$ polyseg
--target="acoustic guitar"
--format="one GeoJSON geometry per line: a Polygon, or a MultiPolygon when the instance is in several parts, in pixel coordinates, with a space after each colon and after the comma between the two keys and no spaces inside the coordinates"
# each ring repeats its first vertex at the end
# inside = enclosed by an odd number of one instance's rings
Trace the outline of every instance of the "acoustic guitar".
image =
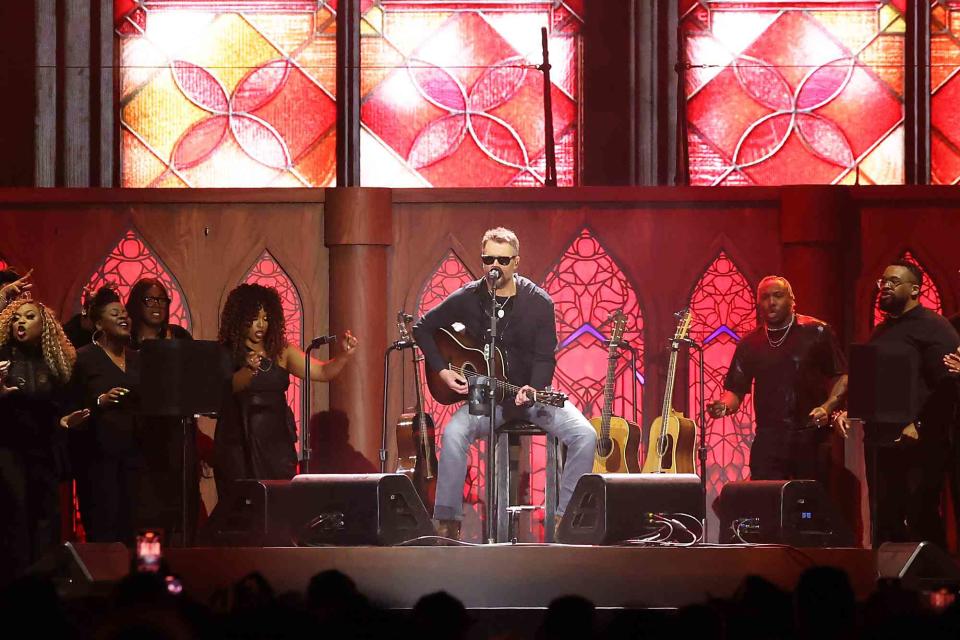
{"type": "MultiPolygon", "coordinates": [[[[418,347],[414,343],[413,350],[415,405],[400,416],[396,428],[398,459],[397,472],[408,476],[416,489],[428,511],[432,513],[435,501],[438,464],[436,449],[435,425],[431,416],[423,411],[421,385],[420,364],[424,359],[418,347]]],[[[414,342],[407,325],[413,318],[402,311],[398,313],[397,324],[400,341],[414,342]]]]}
{"type": "Polygon", "coordinates": [[[597,432],[598,436],[593,468],[593,473],[635,473],[639,472],[638,452],[642,435],[638,425],[621,417],[612,415],[616,367],[619,356],[619,346],[626,326],[627,318],[620,309],[611,314],[612,330],[608,346],[608,363],[604,389],[604,402],[601,416],[590,418],[591,424],[597,432]]]}
{"type": "Polygon", "coordinates": [[[647,455],[641,473],[695,473],[694,455],[696,444],[696,427],[694,422],[672,408],[672,400],[679,346],[688,333],[691,320],[690,310],[686,309],[678,314],[679,322],[670,346],[670,356],[661,415],[651,425],[647,455]]]}
{"type": "MultiPolygon", "coordinates": [[[[521,387],[510,383],[506,380],[503,354],[498,347],[495,351],[494,372],[489,374],[483,346],[465,331],[458,331],[451,328],[439,328],[434,335],[439,351],[447,363],[447,367],[469,381],[479,376],[486,376],[494,381],[494,391],[499,402],[516,395],[521,387]]],[[[439,372],[431,369],[428,362],[427,371],[427,385],[436,402],[446,405],[458,403],[467,399],[466,394],[459,394],[451,389],[439,376],[439,372]]],[[[532,399],[535,402],[562,408],[568,397],[563,393],[547,389],[535,391],[532,399]]]]}

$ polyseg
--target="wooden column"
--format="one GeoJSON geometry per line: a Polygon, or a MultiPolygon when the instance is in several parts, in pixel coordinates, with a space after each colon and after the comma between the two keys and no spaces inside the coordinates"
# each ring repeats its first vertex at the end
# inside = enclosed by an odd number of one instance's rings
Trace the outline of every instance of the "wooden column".
{"type": "MultiPolygon", "coordinates": [[[[799,313],[813,316],[830,323],[842,345],[848,344],[852,336],[853,293],[859,262],[859,250],[857,238],[858,213],[849,198],[847,188],[834,186],[790,186],[781,188],[780,236],[782,257],[782,274],[792,283],[799,313]]],[[[831,439],[832,457],[829,493],[855,532],[862,531],[864,516],[863,510],[865,491],[863,468],[861,433],[853,433],[846,440],[836,436],[831,439]]]]}
{"type": "Polygon", "coordinates": [[[326,189],[324,221],[326,245],[329,249],[329,324],[331,332],[340,334],[348,328],[360,339],[361,346],[353,361],[329,387],[329,408],[343,410],[348,415],[350,444],[378,468],[382,420],[383,356],[387,343],[388,253],[392,240],[392,192],[388,189],[344,187],[326,189]]]}
{"type": "Polygon", "coordinates": [[[845,212],[847,208],[847,193],[845,188],[828,186],[789,186],[781,188],[780,237],[782,251],[782,275],[792,283],[799,313],[817,317],[829,323],[840,333],[844,325],[843,300],[845,296],[843,248],[845,243],[845,212]]]}

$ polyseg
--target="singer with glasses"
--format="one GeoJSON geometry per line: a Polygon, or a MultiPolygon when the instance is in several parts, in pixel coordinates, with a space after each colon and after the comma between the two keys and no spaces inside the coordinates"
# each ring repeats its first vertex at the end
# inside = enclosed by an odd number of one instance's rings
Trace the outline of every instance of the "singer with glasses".
{"type": "MultiPolygon", "coordinates": [[[[214,471],[218,494],[222,497],[228,494],[234,481],[240,479],[291,479],[297,472],[296,444],[297,434],[293,415],[285,396],[291,375],[304,378],[306,369],[305,353],[286,340],[283,310],[278,290],[255,284],[242,284],[229,293],[221,315],[219,341],[229,353],[234,371],[217,423],[214,440],[214,471]]],[[[328,381],[337,377],[355,353],[359,341],[347,330],[339,341],[339,351],[333,359],[323,362],[310,358],[310,377],[312,381],[328,381]]]]}
{"type": "MultiPolygon", "coordinates": [[[[520,387],[519,394],[498,404],[496,420],[498,426],[511,419],[526,419],[558,437],[568,448],[562,479],[557,515],[559,521],[580,477],[592,469],[597,433],[580,411],[567,400],[561,408],[532,403],[533,391],[551,386],[556,364],[555,353],[557,340],[553,301],[544,290],[517,273],[520,264],[519,241],[513,232],[502,227],[486,231],[481,242],[481,259],[488,277],[469,283],[451,295],[424,316],[414,327],[414,335],[430,367],[450,389],[459,394],[468,394],[467,379],[448,368],[434,337],[436,330],[461,322],[474,338],[483,339],[488,333],[492,308],[490,281],[495,283],[495,312],[498,318],[498,347],[505,355],[508,382],[520,387]]],[[[467,455],[471,443],[486,434],[489,418],[470,414],[466,404],[456,411],[444,428],[440,455],[434,516],[439,536],[459,538],[463,514],[462,491],[467,469],[467,455]]]]}
{"type": "MultiPolygon", "coordinates": [[[[184,430],[180,418],[140,416],[140,443],[143,454],[144,469],[142,473],[140,497],[145,518],[139,523],[145,527],[162,529],[171,540],[175,531],[181,534],[181,540],[189,540],[195,527],[200,507],[199,476],[196,441],[197,437],[195,420],[189,421],[184,448],[184,430]],[[186,452],[187,512],[187,532],[181,532],[181,497],[184,475],[183,462],[186,452]]],[[[133,284],[127,298],[125,306],[129,318],[131,335],[129,349],[139,351],[146,340],[193,340],[189,330],[170,322],[170,295],[161,281],[154,278],[142,278],[133,284]]]]}
{"type": "MultiPolygon", "coordinates": [[[[877,282],[877,303],[885,319],[873,329],[868,344],[888,346],[900,345],[916,353],[918,365],[912,385],[917,407],[915,419],[907,425],[870,422],[865,427],[864,445],[873,449],[873,455],[866,456],[868,488],[878,512],[873,515],[877,528],[873,544],[928,540],[944,546],[946,534],[941,509],[941,493],[951,451],[950,446],[957,405],[957,377],[952,374],[948,356],[959,348],[960,337],[946,318],[921,304],[920,299],[924,286],[923,272],[915,264],[901,260],[888,265],[877,282]]],[[[906,385],[898,381],[897,386],[905,396],[909,391],[906,385]]]]}
{"type": "MultiPolygon", "coordinates": [[[[757,309],[762,324],[738,343],[725,379],[723,396],[709,405],[708,411],[713,418],[720,418],[737,412],[746,394],[752,391],[756,420],[756,436],[750,450],[750,476],[756,480],[814,479],[828,484],[832,443],[830,435],[831,416],[845,398],[847,386],[846,363],[837,339],[828,324],[813,317],[796,313],[796,303],[790,282],[779,276],[766,276],[757,287],[757,309]]],[[[845,428],[838,431],[845,438],[845,428]]]]}

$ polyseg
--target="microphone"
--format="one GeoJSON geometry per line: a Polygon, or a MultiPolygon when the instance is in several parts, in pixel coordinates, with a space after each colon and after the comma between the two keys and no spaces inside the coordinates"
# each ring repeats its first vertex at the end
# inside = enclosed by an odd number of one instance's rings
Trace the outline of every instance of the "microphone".
{"type": "Polygon", "coordinates": [[[309,348],[313,349],[325,344],[332,344],[336,342],[337,338],[338,337],[334,334],[330,335],[327,335],[314,338],[310,343],[309,348]]]}
{"type": "Polygon", "coordinates": [[[502,277],[503,273],[500,268],[495,266],[491,268],[487,274],[487,279],[492,282],[496,282],[498,280],[502,277]]]}

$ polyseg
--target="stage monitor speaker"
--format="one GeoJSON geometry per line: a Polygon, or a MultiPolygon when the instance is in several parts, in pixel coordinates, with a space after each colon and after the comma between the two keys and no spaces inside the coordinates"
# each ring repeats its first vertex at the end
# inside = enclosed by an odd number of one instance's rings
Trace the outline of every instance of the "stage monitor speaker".
{"type": "Polygon", "coordinates": [[[848,397],[848,416],[870,423],[882,423],[903,425],[911,422],[916,418],[918,389],[918,364],[916,351],[903,344],[851,344],[848,397]]]}
{"type": "Polygon", "coordinates": [[[801,547],[853,546],[853,534],[845,525],[819,482],[812,480],[752,480],[731,482],[724,486],[717,503],[717,511],[720,518],[719,542],[727,544],[736,543],[755,543],[784,544],[801,547]]]}
{"type": "MultiPolygon", "coordinates": [[[[685,514],[702,523],[704,512],[704,499],[700,478],[694,474],[586,474],[580,478],[558,528],[557,541],[566,544],[585,544],[594,545],[617,544],[626,540],[651,534],[657,527],[651,524],[649,514],[685,514]]],[[[696,524],[689,519],[681,517],[680,521],[696,535],[700,533],[696,524]]]]}
{"type": "Polygon", "coordinates": [[[882,543],[877,552],[877,573],[880,578],[895,578],[900,580],[906,588],[917,590],[936,590],[946,586],[955,589],[960,586],[960,566],[942,549],[930,542],[892,543],[882,543]]]}
{"type": "Polygon", "coordinates": [[[424,536],[433,535],[433,528],[428,514],[408,477],[400,474],[303,474],[290,481],[268,481],[246,480],[237,481],[233,491],[215,508],[198,539],[200,545],[239,546],[392,545],[424,536]]]}
{"type": "Polygon", "coordinates": [[[121,543],[77,543],[67,542],[50,551],[29,569],[29,574],[48,576],[56,582],[63,584],[81,585],[87,583],[110,583],[118,581],[130,573],[132,566],[132,558],[129,549],[121,543]]]}

